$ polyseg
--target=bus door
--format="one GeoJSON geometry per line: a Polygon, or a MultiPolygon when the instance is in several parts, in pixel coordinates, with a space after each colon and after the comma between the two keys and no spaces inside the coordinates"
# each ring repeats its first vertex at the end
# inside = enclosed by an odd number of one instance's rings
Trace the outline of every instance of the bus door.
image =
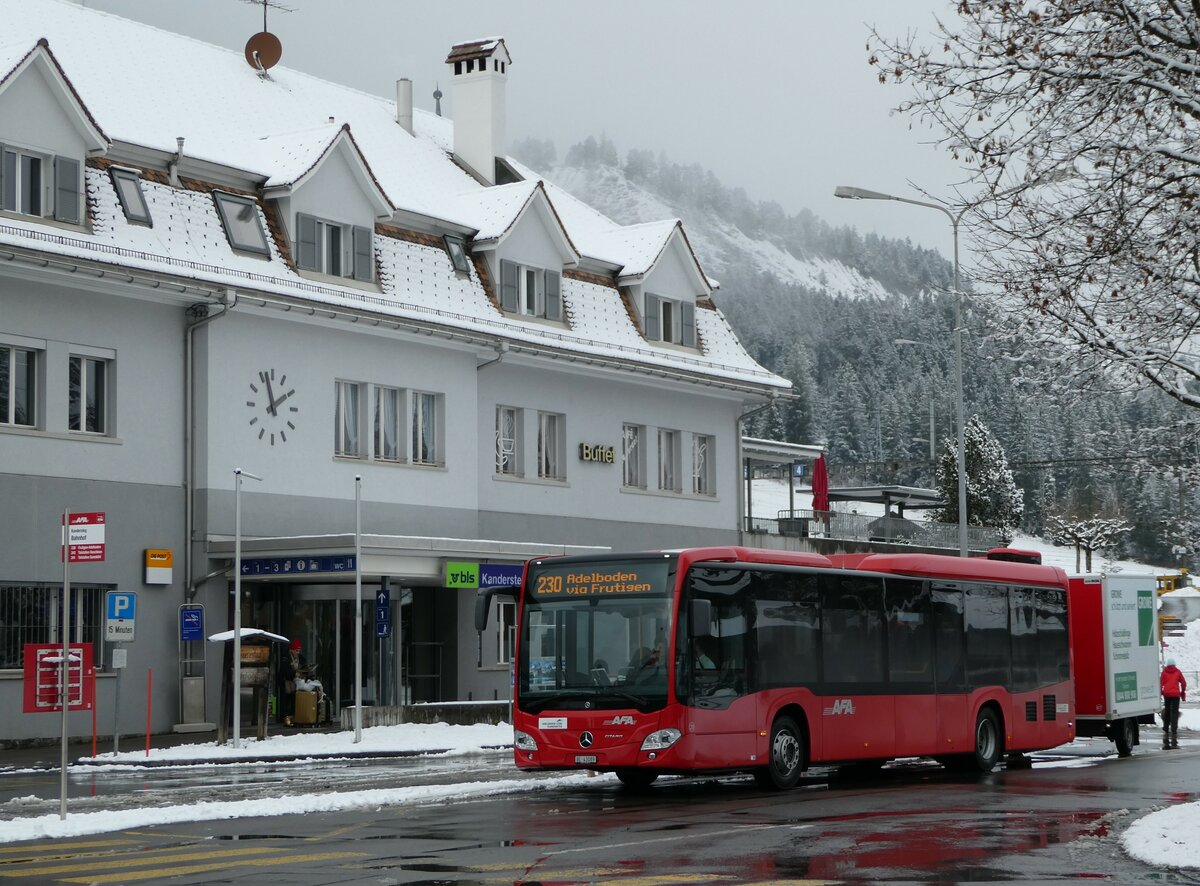
{"type": "Polygon", "coordinates": [[[895,756],[924,756],[933,752],[938,718],[937,698],[934,692],[934,635],[929,596],[924,581],[917,579],[888,577],[885,581],[885,604],[888,656],[888,682],[895,699],[895,756]]]}
{"type": "Polygon", "coordinates": [[[937,739],[933,753],[965,753],[973,750],[973,724],[970,720],[965,671],[965,645],[964,602],[962,589],[951,584],[934,582],[931,587],[934,633],[935,689],[937,696],[937,739]]]}
{"type": "Polygon", "coordinates": [[[831,760],[884,759],[894,757],[895,740],[895,699],[886,683],[883,579],[877,576],[827,575],[822,593],[822,643],[823,687],[821,705],[822,758],[831,760]]]}
{"type": "Polygon", "coordinates": [[[754,697],[750,692],[748,665],[750,649],[747,610],[752,575],[744,570],[705,567],[692,570],[678,621],[676,649],[676,695],[687,704],[685,733],[688,737],[692,764],[699,767],[729,768],[753,764],[756,752],[757,720],[754,697]]]}

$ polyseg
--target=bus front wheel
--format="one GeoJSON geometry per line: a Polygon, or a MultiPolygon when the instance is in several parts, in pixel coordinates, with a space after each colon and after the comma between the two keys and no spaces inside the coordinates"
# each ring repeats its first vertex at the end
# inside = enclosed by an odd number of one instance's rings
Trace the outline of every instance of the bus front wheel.
{"type": "Polygon", "coordinates": [[[637,768],[617,769],[616,774],[619,781],[626,787],[637,790],[643,790],[649,787],[658,777],[658,773],[637,768]]]}
{"type": "Polygon", "coordinates": [[[802,732],[795,720],[787,716],[780,716],[773,722],[770,739],[769,764],[766,768],[754,771],[756,780],[761,786],[781,790],[790,789],[796,785],[803,770],[804,758],[804,741],[802,732]]]}
{"type": "Polygon", "coordinates": [[[994,712],[988,708],[980,711],[977,720],[975,730],[975,750],[973,759],[975,767],[982,773],[991,772],[999,761],[1002,751],[1001,733],[998,720],[994,712]]]}

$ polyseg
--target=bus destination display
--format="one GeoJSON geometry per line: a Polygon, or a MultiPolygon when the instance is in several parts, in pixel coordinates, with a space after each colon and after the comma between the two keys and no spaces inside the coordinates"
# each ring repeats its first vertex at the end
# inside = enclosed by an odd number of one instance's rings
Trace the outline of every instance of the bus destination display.
{"type": "Polygon", "coordinates": [[[647,569],[627,565],[608,567],[602,563],[578,568],[563,568],[537,574],[534,581],[534,593],[538,598],[614,596],[652,593],[662,587],[663,570],[661,564],[654,564],[647,569]]]}

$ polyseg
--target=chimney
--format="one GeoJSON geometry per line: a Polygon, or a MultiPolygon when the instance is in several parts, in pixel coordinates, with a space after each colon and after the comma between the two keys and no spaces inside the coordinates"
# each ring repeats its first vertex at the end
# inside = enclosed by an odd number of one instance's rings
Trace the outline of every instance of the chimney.
{"type": "Polygon", "coordinates": [[[412,81],[407,78],[396,80],[396,118],[399,125],[412,136],[413,133],[413,102],[412,81]]]}
{"type": "Polygon", "coordinates": [[[446,60],[451,78],[454,126],[454,156],[490,185],[496,182],[496,159],[506,152],[505,120],[506,112],[505,88],[511,59],[501,37],[455,44],[446,60]]]}

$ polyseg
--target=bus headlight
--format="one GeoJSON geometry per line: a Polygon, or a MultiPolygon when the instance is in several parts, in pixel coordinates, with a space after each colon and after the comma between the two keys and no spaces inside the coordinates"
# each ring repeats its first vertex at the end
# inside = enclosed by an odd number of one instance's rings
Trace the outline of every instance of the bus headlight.
{"type": "Polygon", "coordinates": [[[681,736],[680,730],[671,728],[657,730],[646,737],[641,746],[641,751],[653,751],[666,749],[673,745],[681,736]]]}
{"type": "Polygon", "coordinates": [[[519,730],[514,730],[514,744],[516,749],[524,751],[537,751],[538,747],[536,742],[533,737],[519,730]]]}

